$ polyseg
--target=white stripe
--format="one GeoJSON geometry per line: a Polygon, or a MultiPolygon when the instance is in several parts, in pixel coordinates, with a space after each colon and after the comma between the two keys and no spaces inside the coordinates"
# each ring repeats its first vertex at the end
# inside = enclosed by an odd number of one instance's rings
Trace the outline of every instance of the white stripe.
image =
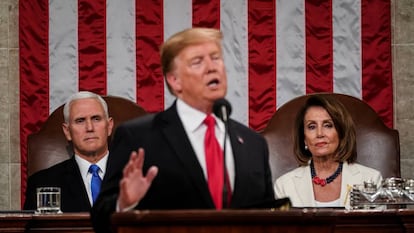
{"type": "Polygon", "coordinates": [[[63,1],[55,0],[50,0],[49,5],[49,107],[49,112],[51,113],[58,107],[63,104],[70,95],[78,91],[78,40],[77,27],[78,23],[77,10],[78,9],[77,0],[67,0],[63,1]]]}
{"type": "Polygon", "coordinates": [[[333,0],[333,60],[334,92],[348,94],[362,99],[362,84],[361,79],[362,75],[361,52],[361,18],[360,14],[361,10],[361,4],[360,0],[333,0]]]}
{"type": "Polygon", "coordinates": [[[224,51],[224,56],[227,72],[228,88],[227,97],[229,101],[234,106],[231,117],[248,126],[248,111],[249,107],[248,92],[248,35],[247,30],[248,26],[247,19],[247,0],[230,1],[226,0],[221,0],[221,9],[220,13],[221,17],[220,22],[221,23],[220,27],[224,35],[223,45],[224,51]]]}
{"type": "MultiPolygon", "coordinates": [[[[294,97],[305,94],[306,81],[305,64],[306,60],[305,21],[305,0],[276,0],[276,48],[277,64],[276,69],[277,97],[277,108],[294,97]]],[[[77,27],[78,23],[77,0],[50,0],[49,7],[50,20],[49,18],[50,112],[65,102],[68,96],[78,91],[78,40],[77,27]]],[[[107,34],[108,94],[122,96],[135,101],[136,95],[135,14],[135,0],[127,0],[121,1],[107,0],[107,34]]],[[[248,31],[247,0],[228,1],[222,0],[220,12],[220,26],[224,34],[224,54],[228,75],[228,93],[227,97],[234,107],[232,117],[247,125],[248,117],[248,31]]],[[[361,80],[361,0],[333,0],[334,91],[361,97],[362,93],[361,80]]],[[[164,0],[164,39],[181,30],[192,26],[192,0],[164,0]]],[[[169,106],[175,98],[165,89],[165,107],[169,106]]]]}
{"type": "Polygon", "coordinates": [[[107,35],[107,94],[110,95],[120,96],[131,100],[135,102],[136,100],[136,55],[135,12],[135,0],[124,0],[120,1],[116,0],[107,0],[106,31],[107,35]]]}
{"type": "Polygon", "coordinates": [[[276,11],[276,54],[277,58],[276,75],[277,79],[276,98],[277,109],[278,108],[288,101],[296,97],[306,93],[306,71],[305,67],[306,59],[305,15],[305,4],[304,0],[291,0],[287,1],[283,0],[277,0],[276,11]]]}
{"type": "MultiPolygon", "coordinates": [[[[177,32],[192,27],[192,0],[165,0],[163,9],[164,13],[164,40],[168,39],[171,36],[177,32]]],[[[169,107],[173,102],[175,98],[168,90],[166,83],[164,86],[164,104],[165,108],[169,107]]]]}

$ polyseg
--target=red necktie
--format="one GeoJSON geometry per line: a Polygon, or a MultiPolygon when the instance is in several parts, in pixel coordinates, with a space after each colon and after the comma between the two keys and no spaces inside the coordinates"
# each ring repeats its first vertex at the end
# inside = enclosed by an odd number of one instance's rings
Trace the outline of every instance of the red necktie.
{"type": "Polygon", "coordinates": [[[207,126],[204,142],[207,168],[208,184],[211,196],[216,207],[216,209],[222,209],[223,201],[223,189],[224,177],[223,152],[215,136],[215,118],[209,114],[204,121],[207,126]]]}

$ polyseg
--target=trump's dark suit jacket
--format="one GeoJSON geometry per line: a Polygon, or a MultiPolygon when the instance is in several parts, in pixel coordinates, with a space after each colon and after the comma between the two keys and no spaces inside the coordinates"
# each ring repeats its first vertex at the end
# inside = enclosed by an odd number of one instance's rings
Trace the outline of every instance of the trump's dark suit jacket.
{"type": "MultiPolygon", "coordinates": [[[[136,150],[140,147],[144,148],[145,152],[144,173],[151,165],[157,165],[159,171],[146,195],[136,208],[141,209],[204,209],[215,208],[209,192],[208,186],[201,167],[177,113],[176,104],[163,112],[138,118],[121,124],[116,130],[110,151],[107,168],[100,195],[91,212],[95,230],[99,232],[106,232],[102,223],[109,223],[110,214],[115,211],[117,195],[119,191],[119,182],[122,176],[122,171],[130,156],[131,150],[136,150]]],[[[264,138],[240,123],[230,120],[229,125],[230,138],[235,161],[235,181],[230,208],[252,208],[270,200],[274,200],[274,193],[271,178],[271,173],[268,161],[268,147],[264,138]]]]}
{"type": "Polygon", "coordinates": [[[52,186],[61,188],[61,208],[62,212],[79,212],[90,211],[91,207],[87,194],[86,189],[77,164],[73,155],[71,158],[48,168],[35,173],[29,177],[27,182],[26,197],[24,207],[25,210],[36,210],[36,188],[39,187],[52,186]]]}

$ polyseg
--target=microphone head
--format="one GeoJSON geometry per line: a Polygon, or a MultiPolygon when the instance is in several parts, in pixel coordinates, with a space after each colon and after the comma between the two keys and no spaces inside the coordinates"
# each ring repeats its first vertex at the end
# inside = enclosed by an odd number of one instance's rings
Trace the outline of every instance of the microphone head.
{"type": "Polygon", "coordinates": [[[227,122],[229,115],[230,117],[231,111],[231,106],[229,102],[225,99],[224,98],[216,100],[213,106],[213,111],[215,115],[225,122],[227,122]]]}

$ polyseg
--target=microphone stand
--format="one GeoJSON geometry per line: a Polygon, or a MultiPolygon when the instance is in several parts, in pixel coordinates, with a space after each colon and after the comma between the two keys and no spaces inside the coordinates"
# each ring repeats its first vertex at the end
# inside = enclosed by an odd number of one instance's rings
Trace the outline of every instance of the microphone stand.
{"type": "Polygon", "coordinates": [[[226,164],[226,145],[228,130],[229,126],[228,125],[228,116],[227,111],[225,106],[221,106],[222,118],[223,122],[225,126],[224,138],[223,147],[223,174],[224,172],[223,180],[224,178],[223,185],[223,192],[222,196],[223,202],[223,208],[228,208],[230,203],[228,203],[228,196],[231,191],[230,183],[226,164]]]}

